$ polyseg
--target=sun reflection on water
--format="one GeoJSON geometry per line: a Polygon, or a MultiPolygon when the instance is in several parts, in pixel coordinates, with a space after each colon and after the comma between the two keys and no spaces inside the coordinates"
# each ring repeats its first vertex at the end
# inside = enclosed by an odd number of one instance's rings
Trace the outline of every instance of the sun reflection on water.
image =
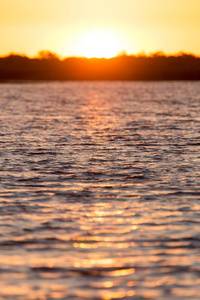
{"type": "Polygon", "coordinates": [[[0,298],[21,300],[56,299],[146,299],[163,300],[170,299],[183,300],[198,299],[200,294],[199,265],[199,164],[199,102],[199,83],[115,82],[67,82],[65,83],[34,83],[1,85],[1,131],[0,135],[1,149],[0,158],[1,162],[0,219],[1,236],[0,245],[0,298]]]}

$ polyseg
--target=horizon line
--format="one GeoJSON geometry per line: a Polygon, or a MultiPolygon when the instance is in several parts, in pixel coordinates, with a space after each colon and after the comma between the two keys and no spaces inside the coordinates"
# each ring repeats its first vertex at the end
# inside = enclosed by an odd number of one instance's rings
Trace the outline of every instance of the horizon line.
{"type": "Polygon", "coordinates": [[[200,58],[200,54],[196,54],[193,52],[185,52],[181,50],[179,52],[171,53],[165,53],[164,51],[160,50],[153,52],[147,53],[144,51],[137,53],[128,54],[126,51],[122,51],[116,55],[108,58],[104,57],[91,57],[83,56],[71,55],[63,57],[63,56],[58,54],[55,52],[48,50],[44,49],[46,50],[41,50],[36,54],[37,55],[31,56],[25,53],[10,52],[4,55],[0,55],[0,58],[6,58],[12,56],[18,56],[30,59],[52,59],[52,58],[56,59],[61,60],[61,61],[69,58],[88,59],[88,60],[93,59],[103,59],[108,60],[113,58],[124,57],[154,57],[158,56],[171,57],[176,57],[185,55],[192,56],[198,58],[200,58]]]}

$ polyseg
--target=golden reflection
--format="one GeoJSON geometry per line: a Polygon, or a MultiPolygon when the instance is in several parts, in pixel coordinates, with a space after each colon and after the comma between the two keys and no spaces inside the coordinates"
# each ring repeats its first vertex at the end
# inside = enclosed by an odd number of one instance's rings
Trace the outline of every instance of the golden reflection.
{"type": "Polygon", "coordinates": [[[128,248],[135,245],[135,243],[133,242],[116,243],[106,242],[99,242],[97,243],[93,243],[95,244],[89,243],[73,243],[73,247],[75,248],[90,249],[107,248],[113,248],[113,247],[117,249],[123,249],[128,248]]]}
{"type": "Polygon", "coordinates": [[[90,249],[95,249],[99,247],[97,244],[91,244],[77,243],[73,243],[73,247],[75,248],[90,249]]]}
{"type": "Polygon", "coordinates": [[[178,296],[179,298],[180,296],[185,298],[186,297],[191,297],[196,296],[196,291],[193,289],[186,289],[180,288],[176,287],[178,288],[173,288],[172,290],[172,294],[174,294],[178,296]]]}
{"type": "Polygon", "coordinates": [[[134,281],[128,281],[127,284],[127,286],[131,287],[136,286],[136,282],[134,281]]]}
{"type": "Polygon", "coordinates": [[[129,291],[120,290],[118,291],[101,291],[101,295],[103,300],[120,299],[120,298],[131,297],[135,295],[135,292],[131,290],[129,291]]]}
{"type": "Polygon", "coordinates": [[[96,290],[95,295],[90,292],[82,290],[80,290],[76,292],[76,296],[80,298],[81,299],[91,299],[95,297],[96,298],[104,300],[118,299],[122,299],[126,297],[131,297],[135,295],[135,293],[133,290],[125,291],[123,289],[113,290],[105,290],[101,289],[103,290],[97,291],[96,290]]]}
{"type": "MultiPolygon", "coordinates": [[[[88,236],[80,237],[76,237],[72,240],[79,242],[99,242],[103,241],[104,242],[125,242],[127,238],[127,236],[101,236],[95,235],[97,236],[88,236]]],[[[132,244],[135,245],[135,243],[132,244]]]]}
{"type": "MultiPolygon", "coordinates": [[[[103,217],[107,216],[111,216],[111,212],[109,211],[105,211],[105,210],[103,211],[97,210],[95,211],[94,211],[86,213],[86,216],[88,217],[101,216],[105,216],[103,217]]],[[[121,210],[116,211],[112,212],[112,216],[119,215],[120,215],[124,212],[121,210]]]]}
{"type": "Polygon", "coordinates": [[[110,271],[106,273],[110,276],[116,277],[121,276],[126,276],[134,273],[135,271],[135,269],[133,268],[129,269],[125,269],[110,271]]]}
{"type": "Polygon", "coordinates": [[[52,292],[50,296],[51,296],[51,298],[55,299],[59,299],[63,298],[64,294],[65,293],[59,292],[52,292]]]}
{"type": "Polygon", "coordinates": [[[15,299],[12,296],[14,295],[16,297],[23,295],[28,295],[29,293],[29,289],[28,285],[24,284],[21,284],[17,286],[11,285],[7,285],[5,289],[4,290],[4,295],[9,296],[13,298],[11,299],[15,299]]]}
{"type": "Polygon", "coordinates": [[[19,279],[25,279],[26,275],[25,277],[25,274],[21,273],[14,273],[13,276],[14,278],[19,279]]]}
{"type": "Polygon", "coordinates": [[[91,287],[96,288],[111,288],[119,285],[121,283],[119,282],[108,281],[102,282],[97,281],[95,282],[91,282],[90,285],[91,287]]]}
{"type": "Polygon", "coordinates": [[[110,134],[109,133],[110,131],[115,129],[118,125],[117,120],[117,116],[114,112],[113,107],[114,103],[110,101],[107,101],[103,96],[98,90],[94,90],[88,95],[87,104],[84,106],[82,106],[82,116],[87,122],[84,129],[86,130],[88,136],[97,143],[102,142],[102,136],[104,140],[106,137],[106,133],[110,134]],[[101,105],[99,105],[99,102],[101,102],[101,105]],[[102,133],[102,130],[104,134],[99,134],[102,133]]]}
{"type": "Polygon", "coordinates": [[[116,260],[111,258],[104,258],[100,259],[101,258],[97,259],[90,259],[88,265],[86,266],[90,267],[95,265],[98,266],[109,266],[107,265],[111,266],[115,264],[116,262],[116,260]]]}

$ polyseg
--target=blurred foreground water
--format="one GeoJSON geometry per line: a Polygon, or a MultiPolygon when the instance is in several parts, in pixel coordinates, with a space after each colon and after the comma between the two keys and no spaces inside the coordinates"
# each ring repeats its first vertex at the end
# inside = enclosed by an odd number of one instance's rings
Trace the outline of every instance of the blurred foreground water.
{"type": "Polygon", "coordinates": [[[183,300],[200,299],[200,123],[200,82],[71,82],[55,83],[0,84],[0,91],[0,252],[0,299],[46,300],[59,299],[128,299],[183,300]]]}

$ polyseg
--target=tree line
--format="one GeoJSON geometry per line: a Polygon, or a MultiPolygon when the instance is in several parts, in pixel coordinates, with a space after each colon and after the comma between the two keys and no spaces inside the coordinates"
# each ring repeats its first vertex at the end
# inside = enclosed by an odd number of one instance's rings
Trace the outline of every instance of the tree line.
{"type": "Polygon", "coordinates": [[[41,51],[39,57],[33,58],[28,58],[27,56],[12,54],[0,58],[0,81],[22,80],[200,80],[200,57],[190,54],[181,53],[177,55],[166,55],[162,53],[156,53],[149,56],[145,55],[129,55],[123,54],[119,56],[108,59],[102,58],[94,58],[90,59],[78,57],[70,57],[63,59],[61,59],[56,55],[48,51],[41,51]]]}

